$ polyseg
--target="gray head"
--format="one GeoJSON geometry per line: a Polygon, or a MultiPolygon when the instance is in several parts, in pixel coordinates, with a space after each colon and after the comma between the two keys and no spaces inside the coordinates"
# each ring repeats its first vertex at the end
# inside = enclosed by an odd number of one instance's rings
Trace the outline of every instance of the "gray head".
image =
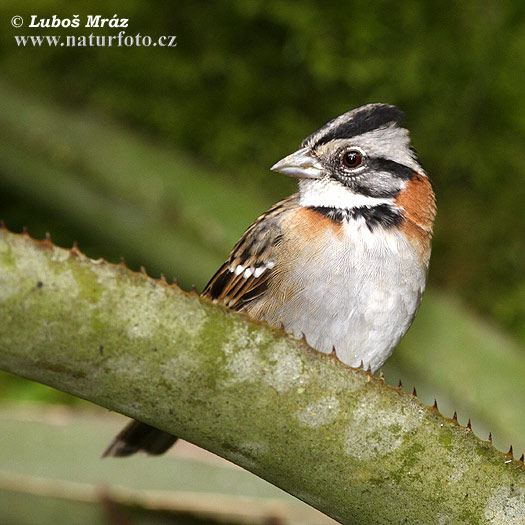
{"type": "Polygon", "coordinates": [[[383,104],[369,104],[348,112],[332,120],[306,138],[302,143],[300,149],[274,165],[272,170],[298,178],[302,204],[306,205],[348,208],[359,206],[369,206],[389,202],[404,188],[408,180],[416,173],[424,176],[424,172],[410,143],[408,131],[402,127],[403,113],[394,106],[383,104]]]}

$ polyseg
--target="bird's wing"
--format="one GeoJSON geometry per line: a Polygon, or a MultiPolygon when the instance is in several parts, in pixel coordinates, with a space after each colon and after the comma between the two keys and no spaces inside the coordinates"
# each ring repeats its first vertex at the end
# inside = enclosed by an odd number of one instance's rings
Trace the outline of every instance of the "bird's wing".
{"type": "Polygon", "coordinates": [[[247,230],[232,250],[227,260],[219,269],[204,289],[202,296],[217,302],[223,303],[231,309],[240,310],[248,303],[258,298],[266,292],[270,280],[276,271],[274,255],[276,247],[282,241],[281,224],[283,213],[296,206],[297,196],[293,195],[276,204],[257,219],[247,230]]]}

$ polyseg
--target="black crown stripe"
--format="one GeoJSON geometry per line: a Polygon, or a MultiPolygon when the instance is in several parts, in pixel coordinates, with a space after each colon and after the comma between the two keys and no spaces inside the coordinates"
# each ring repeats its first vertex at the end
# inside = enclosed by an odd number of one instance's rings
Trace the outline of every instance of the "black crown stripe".
{"type": "Polygon", "coordinates": [[[389,173],[400,179],[405,180],[411,179],[414,175],[414,170],[411,168],[405,165],[389,159],[383,158],[369,158],[368,163],[370,168],[375,171],[384,171],[389,173]]]}
{"type": "Polygon", "coordinates": [[[352,114],[348,115],[348,120],[344,120],[334,128],[330,129],[330,127],[337,118],[330,121],[308,137],[303,142],[303,146],[307,144],[311,138],[321,134],[313,146],[313,148],[335,139],[346,139],[384,127],[391,123],[400,124],[404,119],[404,113],[396,107],[384,104],[377,104],[379,105],[366,106],[352,114]],[[326,129],[326,133],[322,134],[323,129],[326,129]]]}

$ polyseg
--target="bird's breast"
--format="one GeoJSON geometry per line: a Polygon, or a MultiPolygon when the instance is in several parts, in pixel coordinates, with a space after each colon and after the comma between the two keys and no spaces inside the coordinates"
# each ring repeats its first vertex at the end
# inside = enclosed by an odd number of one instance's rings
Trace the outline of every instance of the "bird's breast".
{"type": "Polygon", "coordinates": [[[321,352],[330,353],[334,347],[337,355],[344,363],[358,367],[361,362],[375,370],[381,366],[409,327],[417,309],[425,286],[427,269],[420,256],[403,231],[398,228],[376,228],[371,231],[364,220],[357,219],[341,222],[335,222],[307,208],[300,208],[287,217],[283,230],[286,234],[277,257],[275,267],[279,269],[269,286],[269,300],[254,306],[251,315],[266,320],[271,326],[280,327],[283,323],[286,330],[298,337],[305,335],[309,344],[321,352]]]}

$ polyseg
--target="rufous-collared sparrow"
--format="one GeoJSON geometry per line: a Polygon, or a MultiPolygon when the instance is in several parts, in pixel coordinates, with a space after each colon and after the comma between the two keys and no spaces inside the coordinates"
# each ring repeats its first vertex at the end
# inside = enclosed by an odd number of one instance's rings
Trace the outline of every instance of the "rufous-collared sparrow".
{"type": "MultiPolygon", "coordinates": [[[[312,347],[323,353],[334,352],[341,361],[356,368],[361,364],[375,371],[383,364],[410,326],[420,304],[426,281],[430,254],[432,230],[436,210],[433,189],[410,143],[408,131],[402,127],[403,113],[396,107],[384,104],[369,104],[348,112],[332,120],[304,140],[299,150],[275,164],[271,169],[299,179],[299,191],[270,208],[252,224],[234,247],[228,258],[203,291],[203,296],[280,328],[298,338],[304,336],[312,347]]],[[[140,450],[152,454],[161,454],[174,443],[176,437],[134,420],[115,439],[105,451],[104,456],[126,456],[140,450]]]]}

